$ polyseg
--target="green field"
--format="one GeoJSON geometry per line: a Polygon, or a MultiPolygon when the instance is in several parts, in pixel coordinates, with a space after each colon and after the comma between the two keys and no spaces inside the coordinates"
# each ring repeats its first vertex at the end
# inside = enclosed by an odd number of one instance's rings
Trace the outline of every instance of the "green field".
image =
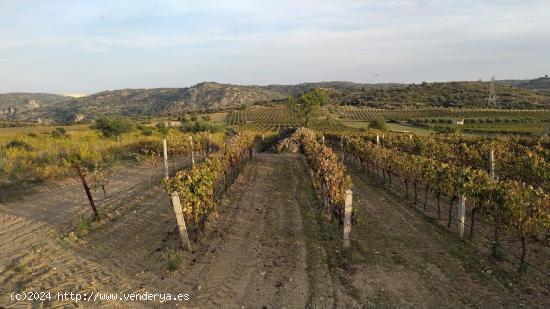
{"type": "Polygon", "coordinates": [[[382,117],[387,120],[402,121],[406,121],[414,119],[459,119],[463,118],[478,119],[484,119],[488,118],[493,119],[497,118],[506,119],[527,119],[543,121],[550,121],[550,110],[514,110],[480,109],[433,108],[397,109],[381,109],[365,108],[341,107],[337,109],[337,113],[342,120],[351,121],[371,121],[378,117],[382,117]]]}

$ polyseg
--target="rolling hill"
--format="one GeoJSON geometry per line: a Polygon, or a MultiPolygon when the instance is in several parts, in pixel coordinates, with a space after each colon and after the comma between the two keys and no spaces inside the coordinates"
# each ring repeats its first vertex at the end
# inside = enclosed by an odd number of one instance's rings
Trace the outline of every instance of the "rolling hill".
{"type": "MultiPolygon", "coordinates": [[[[497,105],[489,106],[487,100],[490,84],[486,82],[446,82],[411,84],[362,84],[338,81],[334,82],[304,83],[295,85],[246,86],[205,82],[190,87],[182,88],[127,89],[100,92],[87,96],[77,98],[50,94],[34,94],[16,93],[0,95],[0,120],[38,121],[43,120],[50,122],[75,122],[97,118],[102,115],[119,114],[134,117],[148,117],[172,115],[196,111],[215,111],[239,108],[259,104],[282,104],[287,97],[294,96],[313,88],[320,87],[328,89],[332,104],[384,108],[428,106],[471,108],[540,109],[550,109],[550,92],[539,90],[526,89],[521,86],[527,82],[515,81],[514,83],[496,82],[497,105]]],[[[536,82],[542,87],[545,82],[536,82]]]]}

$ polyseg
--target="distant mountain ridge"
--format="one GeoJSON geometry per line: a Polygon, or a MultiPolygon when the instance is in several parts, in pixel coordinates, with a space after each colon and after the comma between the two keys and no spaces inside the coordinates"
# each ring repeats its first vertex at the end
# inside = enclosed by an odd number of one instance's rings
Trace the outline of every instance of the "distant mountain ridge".
{"type": "Polygon", "coordinates": [[[61,95],[45,93],[8,93],[4,94],[0,94],[0,119],[9,120],[18,120],[22,114],[51,107],[63,102],[71,100],[70,98],[61,95]]]}
{"type": "Polygon", "coordinates": [[[119,114],[134,117],[149,117],[178,114],[187,112],[225,110],[244,107],[256,104],[279,104],[289,96],[295,96],[308,90],[319,87],[328,89],[332,104],[376,107],[425,106],[512,108],[550,108],[550,92],[534,90],[534,86],[544,89],[549,85],[547,76],[530,81],[513,80],[505,81],[497,81],[498,106],[487,106],[489,82],[454,82],[407,84],[390,83],[386,84],[362,84],[343,81],[308,83],[293,85],[269,85],[265,86],[220,84],[215,82],[203,82],[190,87],[178,88],[124,89],[101,92],[77,98],[52,94],[34,93],[20,93],[0,94],[0,120],[64,122],[74,122],[96,118],[102,115],[119,114]]]}
{"type": "MultiPolygon", "coordinates": [[[[241,85],[222,84],[214,82],[202,82],[191,87],[181,88],[124,89],[109,91],[104,91],[90,95],[77,98],[53,95],[59,100],[41,105],[37,108],[20,110],[9,118],[0,116],[0,119],[7,119],[27,121],[33,121],[37,119],[47,120],[55,122],[71,122],[85,119],[96,118],[101,115],[118,114],[134,117],[143,117],[176,114],[187,112],[210,110],[222,110],[245,107],[260,102],[268,102],[286,99],[287,97],[297,95],[312,88],[321,87],[344,90],[367,85],[344,82],[305,83],[296,85],[241,86],[241,85]]],[[[24,100],[18,103],[20,107],[25,104],[24,100]]],[[[32,97],[33,93],[26,96],[32,97]]],[[[36,101],[40,101],[39,97],[36,101]]]]}

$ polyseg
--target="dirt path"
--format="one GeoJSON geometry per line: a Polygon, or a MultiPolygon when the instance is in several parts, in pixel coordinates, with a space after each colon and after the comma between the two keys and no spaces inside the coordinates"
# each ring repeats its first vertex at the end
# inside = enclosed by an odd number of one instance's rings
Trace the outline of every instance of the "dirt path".
{"type": "Polygon", "coordinates": [[[348,165],[354,184],[354,205],[363,221],[353,227],[352,236],[353,241],[348,266],[349,284],[348,288],[356,291],[354,300],[357,304],[349,307],[386,308],[542,308],[544,304],[533,303],[529,295],[520,295],[513,281],[503,282],[485,271],[488,264],[473,246],[427,220],[419,213],[404,205],[400,198],[389,193],[365,172],[348,165]]]}
{"type": "Polygon", "coordinates": [[[192,299],[191,306],[206,308],[259,308],[263,306],[269,308],[304,308],[308,297],[308,280],[306,270],[306,250],[299,207],[294,197],[297,186],[297,176],[288,172],[301,163],[294,155],[280,155],[260,154],[248,172],[243,175],[229,197],[224,203],[224,208],[233,208],[233,215],[220,224],[223,238],[209,249],[214,252],[212,256],[199,260],[189,273],[189,278],[196,278],[196,293],[192,299]]]}

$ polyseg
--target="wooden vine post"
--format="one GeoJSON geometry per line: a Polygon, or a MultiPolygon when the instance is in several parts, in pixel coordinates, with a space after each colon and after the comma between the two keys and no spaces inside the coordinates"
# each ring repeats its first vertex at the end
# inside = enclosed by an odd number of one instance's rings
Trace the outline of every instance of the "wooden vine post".
{"type": "Polygon", "coordinates": [[[348,189],[345,193],[344,206],[344,218],[343,231],[342,229],[343,235],[342,233],[343,244],[344,248],[349,248],[350,246],[350,239],[349,235],[351,231],[351,226],[352,204],[352,198],[353,194],[351,190],[348,189]]]}
{"type": "Polygon", "coordinates": [[[99,214],[95,205],[95,203],[91,194],[90,189],[87,183],[84,175],[78,163],[74,165],[77,172],[80,178],[84,188],[91,207],[95,217],[98,222],[100,219],[99,214]]]}
{"type": "Polygon", "coordinates": [[[213,133],[209,132],[209,140],[208,153],[212,153],[212,134],[213,133]]]}
{"type": "Polygon", "coordinates": [[[167,179],[169,178],[168,158],[167,155],[167,140],[165,139],[163,139],[163,146],[164,172],[164,178],[167,179]]]}
{"type": "Polygon", "coordinates": [[[191,146],[191,157],[193,167],[195,165],[194,148],[193,138],[191,135],[189,138],[191,146]]]}
{"type": "Polygon", "coordinates": [[[343,134],[340,138],[340,145],[341,159],[344,163],[345,162],[346,156],[345,157],[344,146],[344,139],[343,134]]]}
{"type": "Polygon", "coordinates": [[[378,134],[376,136],[376,146],[379,147],[380,145],[380,138],[378,134]]]}
{"type": "Polygon", "coordinates": [[[495,166],[494,155],[494,151],[493,148],[490,152],[490,165],[489,163],[490,171],[490,177],[493,181],[495,178],[495,166]]]}
{"type": "Polygon", "coordinates": [[[462,192],[459,196],[458,203],[458,220],[459,220],[458,224],[459,236],[463,238],[465,226],[465,204],[466,198],[465,196],[462,192]]]}
{"type": "Polygon", "coordinates": [[[178,229],[180,233],[183,248],[191,252],[190,240],[189,239],[183,213],[182,207],[180,201],[179,194],[175,191],[171,193],[171,199],[175,214],[178,226],[178,229]]]}

